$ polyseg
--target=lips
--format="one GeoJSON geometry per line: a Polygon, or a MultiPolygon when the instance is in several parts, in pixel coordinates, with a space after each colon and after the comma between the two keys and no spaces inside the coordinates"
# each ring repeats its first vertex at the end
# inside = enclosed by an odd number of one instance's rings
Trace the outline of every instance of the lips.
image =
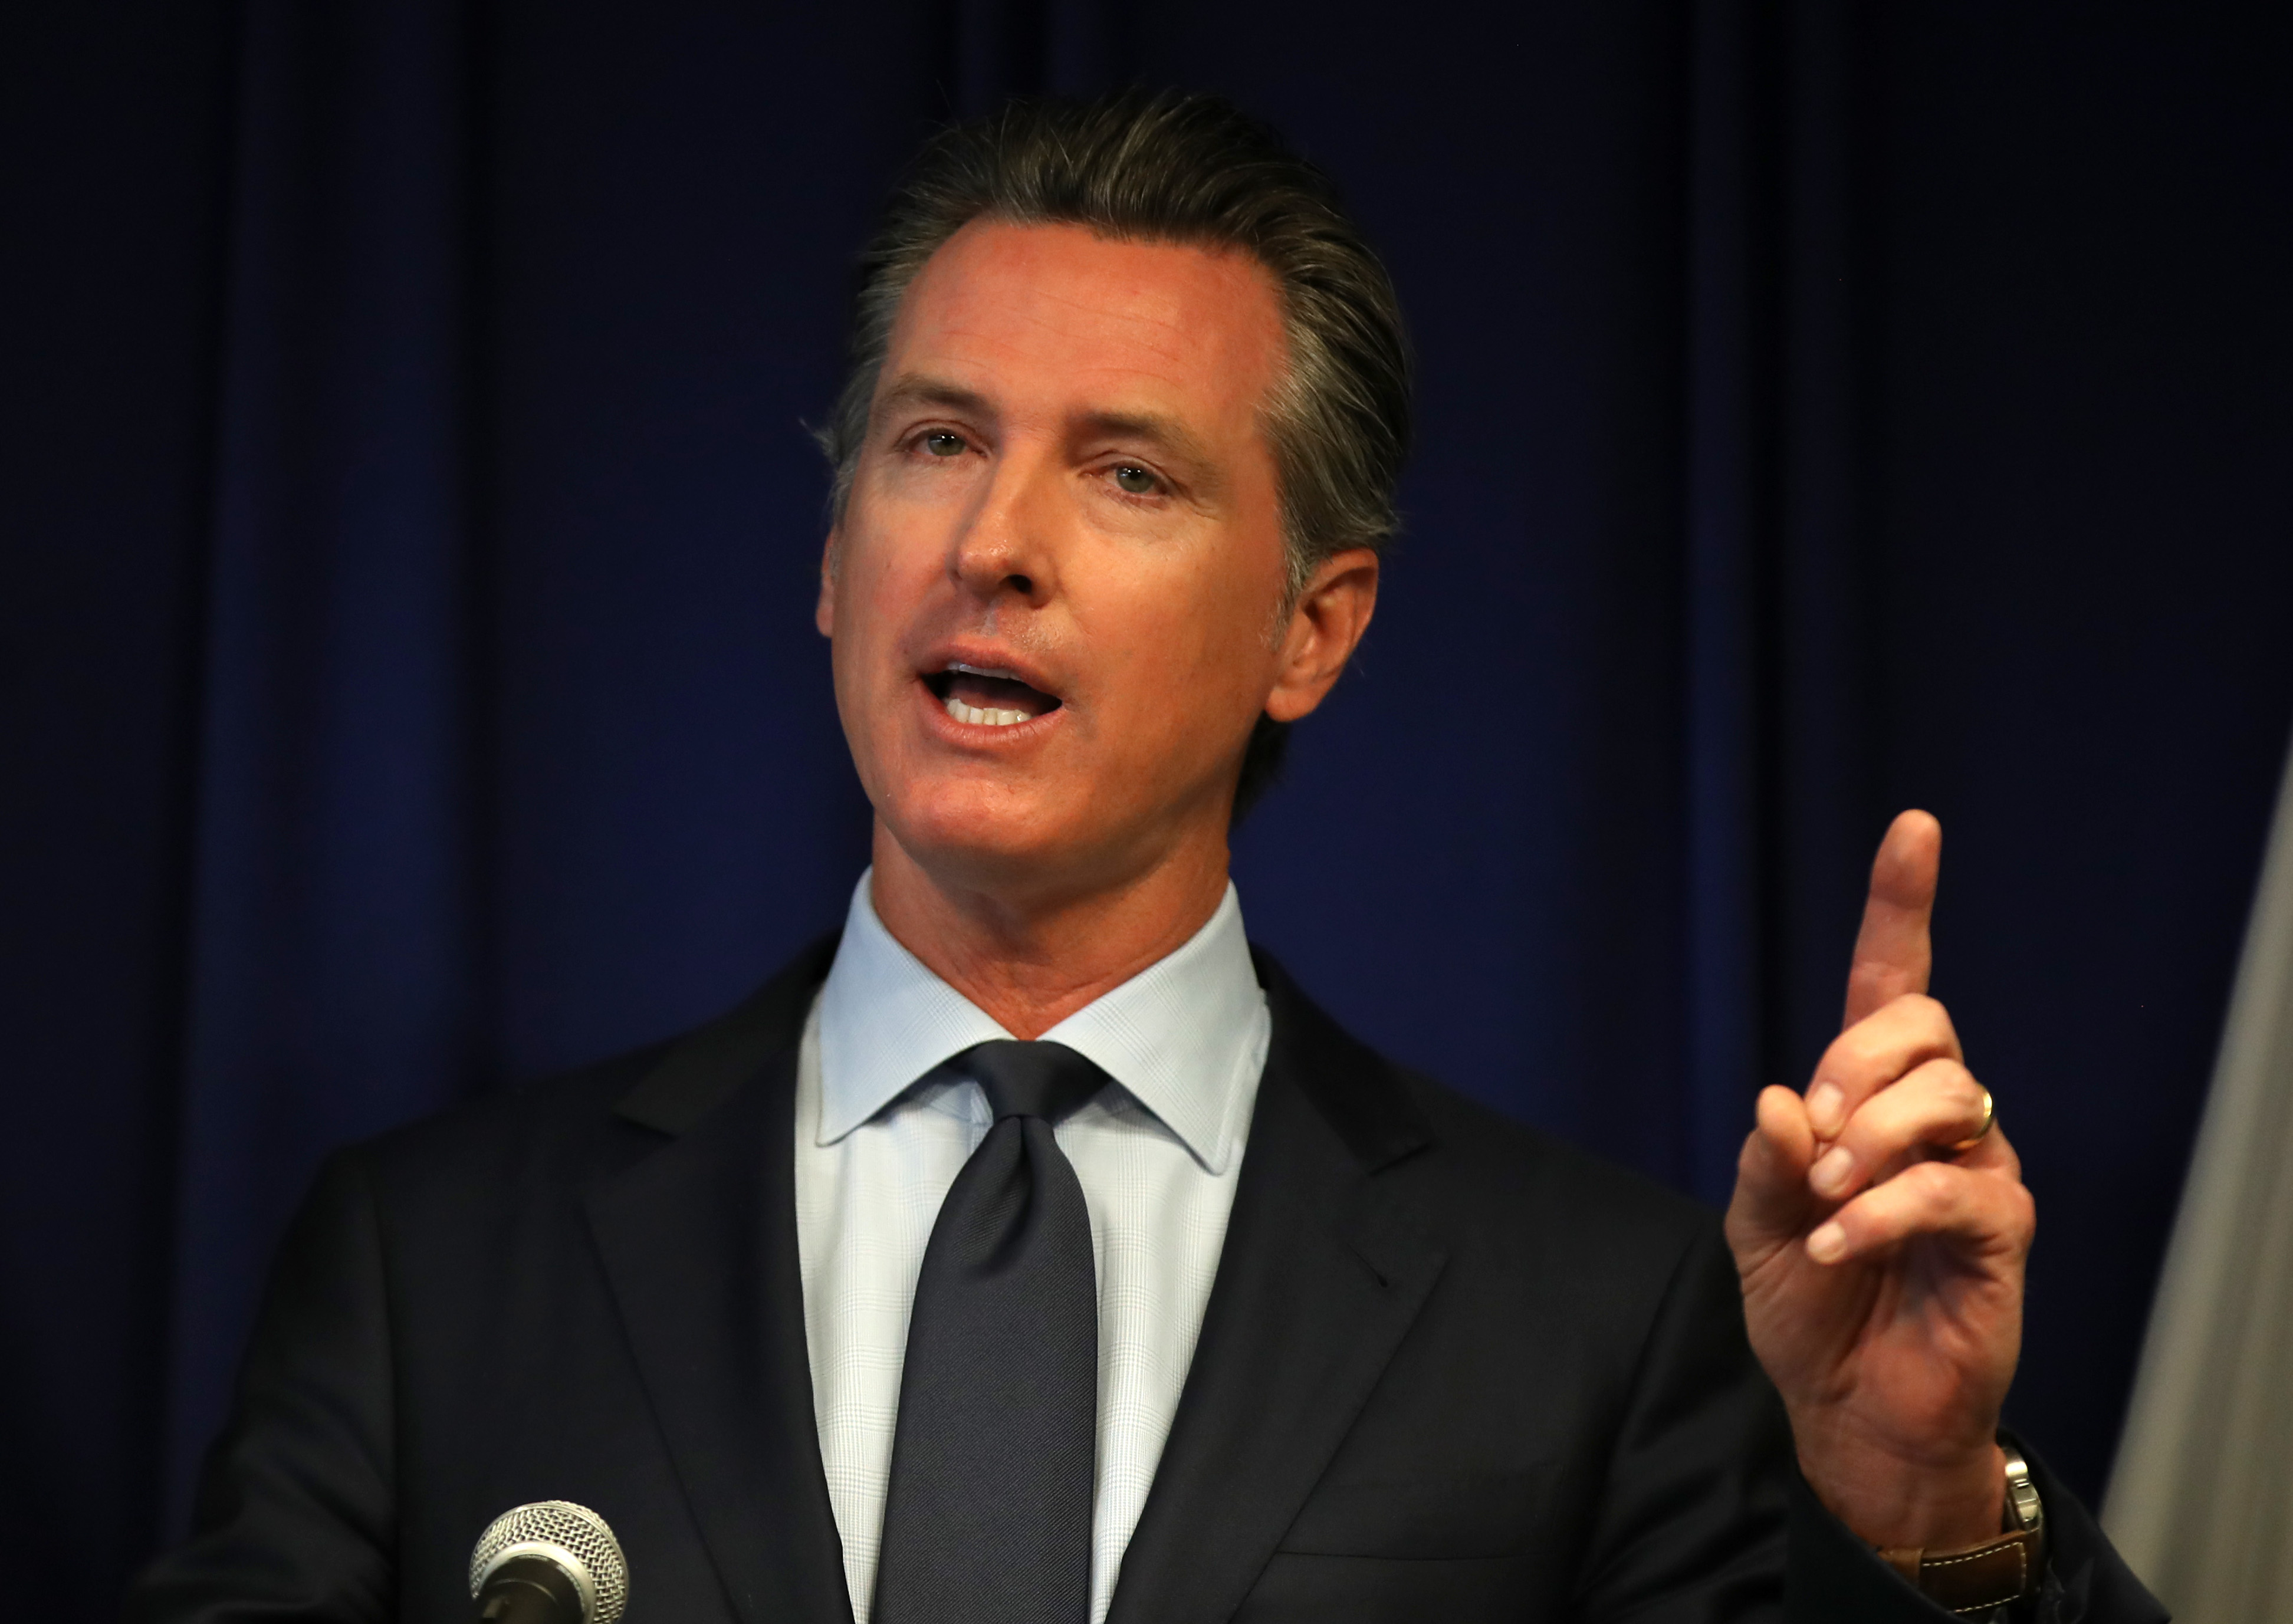
{"type": "Polygon", "coordinates": [[[921,679],[952,719],[965,725],[991,728],[1013,727],[1059,709],[1063,702],[1055,695],[1036,687],[1009,667],[950,660],[939,670],[924,674],[921,679]]]}

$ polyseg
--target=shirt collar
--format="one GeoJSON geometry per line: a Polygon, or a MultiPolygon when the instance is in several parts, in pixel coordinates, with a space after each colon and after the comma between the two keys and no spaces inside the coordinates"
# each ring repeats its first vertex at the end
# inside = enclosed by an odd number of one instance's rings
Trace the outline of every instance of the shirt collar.
{"type": "MultiPolygon", "coordinates": [[[[1213,916],[1181,947],[1041,1035],[1089,1056],[1154,1115],[1214,1175],[1224,1174],[1244,1139],[1268,1033],[1264,998],[1250,958],[1236,893],[1231,883],[1213,916]]],[[[820,1002],[821,1111],[817,1142],[830,1145],[879,1113],[928,1072],[975,1044],[1012,1036],[930,970],[886,930],[871,906],[871,872],[861,877],[820,1002]]]]}

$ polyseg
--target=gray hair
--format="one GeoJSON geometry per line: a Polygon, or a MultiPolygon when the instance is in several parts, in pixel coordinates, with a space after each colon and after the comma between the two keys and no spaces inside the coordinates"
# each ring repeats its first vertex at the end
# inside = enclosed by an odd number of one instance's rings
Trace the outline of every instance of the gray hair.
{"type": "MultiPolygon", "coordinates": [[[[928,141],[888,202],[877,232],[862,255],[847,380],[819,439],[835,471],[831,513],[840,521],[866,432],[879,377],[904,292],[934,253],[966,224],[982,217],[1019,224],[1078,224],[1113,238],[1237,250],[1253,256],[1271,275],[1283,303],[1289,361],[1264,408],[1263,424],[1276,466],[1291,603],[1324,561],[1351,547],[1381,548],[1400,528],[1394,494],[1410,436],[1410,352],[1390,278],[1343,209],[1336,186],[1269,128],[1215,95],[1130,91],[1090,101],[1014,101],[990,116],[950,126],[928,141]]],[[[1284,729],[1262,717],[1245,766],[1236,817],[1277,771],[1284,729]]]]}

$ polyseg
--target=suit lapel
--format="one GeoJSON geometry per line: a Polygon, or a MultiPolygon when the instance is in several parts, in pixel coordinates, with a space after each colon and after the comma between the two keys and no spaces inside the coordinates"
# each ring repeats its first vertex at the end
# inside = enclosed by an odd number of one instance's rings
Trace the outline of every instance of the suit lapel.
{"type": "Polygon", "coordinates": [[[675,1136],[660,1150],[588,1193],[589,1221],[652,1404],[717,1571],[744,1624],[849,1624],[839,1544],[819,1455],[806,1350],[792,1195],[797,1052],[806,1013],[834,947],[832,941],[814,948],[738,1011],[677,1046],[619,1107],[621,1115],[675,1136]]]}
{"type": "Polygon", "coordinates": [[[1205,1624],[1236,1611],[1345,1435],[1437,1280],[1446,1254],[1376,1173],[1429,1143],[1429,1130],[1390,1067],[1317,1011],[1269,958],[1259,959],[1273,1018],[1273,1037],[1218,1274],[1192,1365],[1149,1499],[1128,1549],[1107,1624],[1205,1624]]]}
{"type": "MultiPolygon", "coordinates": [[[[1109,1624],[1208,1624],[1235,1612],[1352,1424],[1440,1273],[1445,1252],[1376,1174],[1429,1143],[1428,1129],[1389,1065],[1317,1011],[1270,959],[1259,959],[1275,1027],[1220,1265],[1186,1387],[1110,1612],[1109,1624]]],[[[743,1624],[848,1624],[851,1614],[816,1437],[795,1232],[792,1143],[798,1042],[811,998],[833,955],[833,940],[818,944],[739,1010],[675,1046],[620,1106],[620,1115],[673,1136],[659,1151],[589,1192],[588,1217],[645,1386],[711,1555],[743,1624]]]]}

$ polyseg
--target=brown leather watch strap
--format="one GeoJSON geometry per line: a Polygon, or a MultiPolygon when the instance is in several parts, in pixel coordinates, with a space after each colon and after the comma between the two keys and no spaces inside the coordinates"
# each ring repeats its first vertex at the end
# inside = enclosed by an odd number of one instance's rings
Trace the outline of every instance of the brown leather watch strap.
{"type": "Polygon", "coordinates": [[[1909,1547],[1880,1550],[1880,1558],[1938,1604],[1959,1615],[1980,1612],[2013,1602],[2034,1591],[2043,1569],[2042,1535],[2038,1529],[2021,1529],[1973,1547],[1940,1553],[1909,1547]]]}

